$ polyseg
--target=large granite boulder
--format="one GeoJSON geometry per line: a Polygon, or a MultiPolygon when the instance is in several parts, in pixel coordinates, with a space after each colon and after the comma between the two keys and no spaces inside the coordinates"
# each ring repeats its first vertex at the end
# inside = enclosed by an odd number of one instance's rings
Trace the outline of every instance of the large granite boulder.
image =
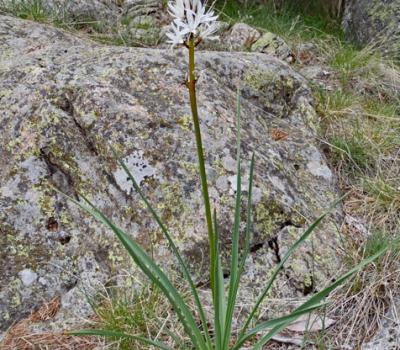
{"type": "Polygon", "coordinates": [[[400,60],[400,0],[350,0],[346,2],[343,23],[346,34],[349,39],[359,44],[365,45],[370,44],[384,54],[388,54],[398,60],[400,60]]]}
{"type": "MultiPolygon", "coordinates": [[[[53,186],[74,197],[80,192],[91,198],[101,209],[128,232],[166,268],[175,264],[160,232],[132,189],[131,184],[110,154],[108,143],[112,143],[120,152],[144,191],[171,230],[190,265],[195,279],[202,280],[207,266],[207,244],[191,119],[185,80],[187,61],[185,48],[176,51],[102,46],[51,27],[6,16],[0,16],[0,326],[2,331],[45,301],[60,294],[62,305],[59,322],[91,312],[86,300],[79,292],[113,283],[131,284],[135,269],[113,234],[54,191],[53,186]]],[[[318,118],[314,110],[312,95],[303,78],[282,61],[259,53],[198,52],[197,57],[199,77],[198,88],[199,106],[212,204],[218,209],[224,250],[230,245],[235,184],[236,91],[239,83],[242,96],[243,177],[245,185],[248,180],[248,164],[252,151],[256,153],[254,200],[254,233],[251,256],[247,264],[245,296],[253,296],[280,258],[313,218],[327,208],[338,195],[333,177],[314,137],[318,118]]],[[[339,238],[334,225],[326,222],[292,259],[278,280],[271,297],[301,298],[319,288],[338,271],[340,262],[336,254],[339,238]]]]}

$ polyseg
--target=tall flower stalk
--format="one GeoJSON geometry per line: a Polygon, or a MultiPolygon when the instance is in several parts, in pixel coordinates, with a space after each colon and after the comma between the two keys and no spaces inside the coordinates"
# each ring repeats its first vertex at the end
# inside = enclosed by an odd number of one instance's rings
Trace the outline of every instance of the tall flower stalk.
{"type": "MultiPolygon", "coordinates": [[[[208,235],[209,243],[210,267],[210,279],[211,289],[214,290],[215,282],[215,244],[217,244],[213,227],[211,208],[208,189],[206,170],[205,166],[201,132],[198,111],[197,104],[196,89],[195,66],[195,40],[192,34],[188,40],[189,60],[189,71],[187,85],[189,92],[191,109],[195,135],[199,168],[204,204],[208,235]]],[[[213,296],[215,300],[215,295],[213,295],[213,296]]]]}
{"type": "MultiPolygon", "coordinates": [[[[218,17],[214,15],[214,11],[211,9],[207,11],[205,5],[199,0],[177,0],[168,4],[169,11],[173,19],[171,26],[171,31],[167,35],[172,46],[179,45],[183,45],[187,47],[189,54],[189,58],[188,79],[186,85],[189,91],[190,103],[196,143],[199,169],[208,235],[209,245],[210,285],[213,292],[215,289],[215,255],[216,249],[215,245],[219,243],[216,240],[213,223],[208,187],[201,132],[197,103],[196,88],[195,63],[195,49],[202,41],[207,39],[212,40],[216,38],[213,35],[218,28],[216,21],[218,17]]],[[[216,302],[214,292],[212,301],[216,302]]]]}
{"type": "MultiPolygon", "coordinates": [[[[252,224],[252,189],[254,165],[254,154],[250,165],[244,250],[239,255],[239,236],[241,217],[240,124],[240,95],[237,100],[237,180],[231,255],[229,286],[226,291],[220,256],[217,213],[212,211],[210,203],[196,95],[195,49],[205,39],[212,39],[217,29],[216,19],[213,10],[206,10],[205,4],[200,0],[176,0],[168,4],[169,10],[174,19],[171,26],[171,30],[167,35],[172,46],[181,45],[187,47],[189,53],[188,78],[186,84],[188,88],[196,143],[199,168],[209,242],[210,268],[209,274],[214,308],[212,320],[207,319],[205,309],[187,266],[169,231],[152,205],[144,195],[134,177],[119,155],[112,149],[117,161],[132,182],[134,188],[164,235],[190,290],[196,310],[193,310],[159,265],[154,261],[136,241],[116,225],[89,200],[84,195],[80,195],[81,200],[67,197],[114,232],[136,264],[154,285],[160,289],[173,308],[190,342],[182,348],[197,350],[240,350],[247,341],[254,339],[252,350],[259,350],[275,335],[297,319],[326,305],[325,298],[333,290],[386,251],[387,246],[375,255],[367,259],[337,279],[329,286],[315,294],[307,301],[285,316],[259,323],[255,316],[270,290],[273,283],[291,255],[312,233],[333,207],[320,216],[298,239],[288,250],[274,269],[241,328],[234,335],[232,329],[234,321],[234,313],[241,275],[244,270],[246,259],[250,251],[249,246],[252,224]]],[[[71,332],[72,335],[95,335],[116,338],[127,338],[160,349],[175,350],[161,341],[144,336],[106,330],[92,330],[71,332]]],[[[180,338],[170,330],[166,334],[175,340],[180,338]]]]}

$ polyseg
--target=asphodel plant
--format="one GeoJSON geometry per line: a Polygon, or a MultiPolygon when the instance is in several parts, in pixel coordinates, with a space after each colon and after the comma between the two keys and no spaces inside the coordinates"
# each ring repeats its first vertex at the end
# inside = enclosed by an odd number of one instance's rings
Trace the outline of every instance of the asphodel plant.
{"type": "MultiPolygon", "coordinates": [[[[252,191],[254,164],[254,153],[250,165],[246,217],[245,241],[242,250],[239,249],[239,238],[241,219],[241,195],[242,191],[240,149],[240,93],[237,99],[237,178],[231,252],[229,281],[225,284],[222,270],[220,254],[217,213],[210,203],[203,151],[202,138],[196,96],[195,53],[197,47],[204,39],[212,39],[218,27],[213,10],[208,8],[199,0],[176,0],[168,4],[169,10],[174,19],[171,26],[171,30],[167,35],[172,46],[182,45],[188,49],[188,78],[186,84],[189,94],[193,122],[194,136],[197,147],[198,165],[204,204],[204,212],[209,244],[209,278],[213,304],[213,319],[208,319],[197,288],[194,283],[186,263],[174,241],[171,234],[152,205],[144,195],[138,183],[122,159],[112,147],[112,151],[117,161],[132,182],[134,188],[163,233],[173,254],[191,293],[192,303],[187,303],[177,288],[160,267],[145,251],[141,246],[107,217],[85,196],[81,195],[81,200],[69,199],[82,208],[114,232],[136,264],[152,283],[160,289],[170,303],[183,327],[190,343],[183,346],[178,344],[173,348],[159,341],[143,336],[103,330],[84,330],[70,333],[74,335],[94,335],[118,338],[129,338],[160,349],[231,350],[238,350],[250,341],[254,350],[260,349],[275,335],[301,316],[317,310],[326,304],[325,300],[330,292],[383,253],[385,249],[361,263],[337,279],[331,285],[315,294],[307,301],[285,316],[257,323],[256,316],[272,285],[286,262],[292,254],[312,233],[337,202],[315,221],[298,239],[281,260],[274,270],[251,310],[246,316],[240,329],[232,329],[235,307],[241,278],[249,252],[252,229],[252,191]],[[189,305],[195,305],[195,310],[190,309],[189,305]]],[[[169,332],[174,340],[180,337],[169,332]]]]}

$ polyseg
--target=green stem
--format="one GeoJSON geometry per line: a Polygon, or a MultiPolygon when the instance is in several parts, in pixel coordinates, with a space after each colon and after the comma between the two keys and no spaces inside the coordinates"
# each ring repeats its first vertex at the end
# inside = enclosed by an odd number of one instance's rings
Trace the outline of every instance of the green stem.
{"type": "Polygon", "coordinates": [[[207,181],[205,166],[203,150],[201,133],[197,106],[196,93],[195,64],[195,43],[194,38],[190,38],[188,47],[189,49],[189,76],[187,84],[189,90],[191,109],[193,119],[195,136],[196,140],[198,160],[204,202],[208,233],[210,261],[210,277],[211,289],[213,293],[214,304],[215,302],[214,288],[215,284],[215,255],[214,248],[216,243],[213,228],[212,217],[207,181]]]}

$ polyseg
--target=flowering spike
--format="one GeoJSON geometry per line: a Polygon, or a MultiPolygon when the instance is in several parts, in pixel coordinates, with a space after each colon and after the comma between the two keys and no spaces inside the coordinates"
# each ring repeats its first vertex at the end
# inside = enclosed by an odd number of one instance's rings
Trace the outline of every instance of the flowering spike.
{"type": "Polygon", "coordinates": [[[206,10],[205,4],[200,0],[175,0],[168,3],[169,14],[173,17],[173,21],[171,24],[171,30],[166,34],[169,40],[168,41],[173,47],[180,44],[187,44],[190,37],[194,38],[197,43],[205,39],[213,40],[217,37],[212,35],[219,29],[216,21],[218,17],[212,9],[206,10]]]}

